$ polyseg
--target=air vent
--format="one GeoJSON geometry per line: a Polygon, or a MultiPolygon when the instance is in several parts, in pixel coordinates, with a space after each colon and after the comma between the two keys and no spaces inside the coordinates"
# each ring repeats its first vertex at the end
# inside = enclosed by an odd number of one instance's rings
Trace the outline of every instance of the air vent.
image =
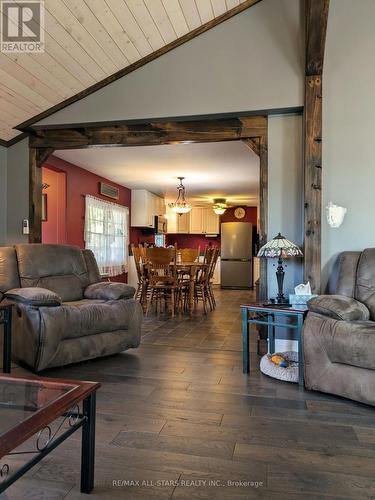
{"type": "Polygon", "coordinates": [[[113,199],[118,200],[119,198],[119,189],[111,185],[101,182],[100,183],[100,194],[113,199]]]}

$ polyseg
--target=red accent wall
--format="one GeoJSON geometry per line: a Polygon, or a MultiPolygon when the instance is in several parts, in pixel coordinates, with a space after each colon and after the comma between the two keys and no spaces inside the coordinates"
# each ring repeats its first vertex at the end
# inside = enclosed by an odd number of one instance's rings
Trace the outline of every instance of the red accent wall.
{"type": "Polygon", "coordinates": [[[205,248],[210,242],[214,246],[220,246],[220,236],[213,238],[207,238],[204,236],[197,234],[167,234],[166,241],[167,245],[173,245],[177,243],[178,248],[196,248],[200,245],[200,251],[203,252],[205,248]]]}
{"type": "Polygon", "coordinates": [[[220,219],[221,222],[246,222],[251,223],[255,226],[257,226],[257,207],[250,207],[242,206],[242,208],[244,208],[246,213],[244,218],[242,219],[237,219],[234,215],[234,211],[239,207],[231,207],[227,209],[220,219]]]}
{"type": "MultiPolygon", "coordinates": [[[[131,204],[131,190],[123,186],[121,186],[111,181],[54,156],[50,156],[44,166],[51,169],[66,173],[66,244],[78,245],[81,249],[85,247],[84,236],[85,194],[93,195],[106,201],[115,201],[99,194],[99,182],[105,182],[118,188],[119,190],[119,199],[116,203],[130,208],[131,204]]],[[[126,275],[122,275],[112,279],[115,281],[126,281],[126,275]]]]}

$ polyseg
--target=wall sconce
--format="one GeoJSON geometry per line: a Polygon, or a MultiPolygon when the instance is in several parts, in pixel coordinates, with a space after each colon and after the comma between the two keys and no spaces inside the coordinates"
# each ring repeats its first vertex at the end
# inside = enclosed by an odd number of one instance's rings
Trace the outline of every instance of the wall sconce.
{"type": "Polygon", "coordinates": [[[326,207],[326,211],[327,221],[330,227],[335,228],[336,228],[340,227],[344,219],[345,215],[347,211],[347,208],[341,206],[335,205],[331,200],[326,207]]]}

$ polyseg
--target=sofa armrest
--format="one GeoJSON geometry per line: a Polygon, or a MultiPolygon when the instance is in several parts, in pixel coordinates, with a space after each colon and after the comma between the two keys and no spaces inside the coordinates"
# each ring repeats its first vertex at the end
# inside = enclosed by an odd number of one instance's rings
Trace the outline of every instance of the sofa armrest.
{"type": "Polygon", "coordinates": [[[88,299],[106,300],[110,300],[129,299],[134,297],[135,292],[135,288],[129,285],[123,283],[107,282],[101,282],[99,283],[91,284],[85,289],[84,293],[84,297],[88,299]]]}
{"type": "Polygon", "coordinates": [[[18,288],[9,290],[5,293],[5,297],[10,300],[15,302],[36,307],[53,307],[60,306],[62,302],[61,298],[55,293],[47,289],[38,287],[27,287],[25,288],[18,288]]]}
{"type": "Polygon", "coordinates": [[[341,295],[321,295],[311,299],[307,302],[308,310],[337,320],[358,321],[362,320],[366,321],[369,319],[370,315],[368,308],[362,303],[352,298],[341,295]]]}

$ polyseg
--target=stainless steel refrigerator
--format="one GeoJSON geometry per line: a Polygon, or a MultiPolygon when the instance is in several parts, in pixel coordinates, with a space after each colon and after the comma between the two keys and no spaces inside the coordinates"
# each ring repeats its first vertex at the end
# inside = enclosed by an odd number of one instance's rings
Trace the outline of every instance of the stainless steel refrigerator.
{"type": "Polygon", "coordinates": [[[253,287],[253,244],[252,240],[253,236],[253,229],[251,223],[239,222],[225,222],[221,224],[221,288],[226,288],[249,289],[253,287]]]}

